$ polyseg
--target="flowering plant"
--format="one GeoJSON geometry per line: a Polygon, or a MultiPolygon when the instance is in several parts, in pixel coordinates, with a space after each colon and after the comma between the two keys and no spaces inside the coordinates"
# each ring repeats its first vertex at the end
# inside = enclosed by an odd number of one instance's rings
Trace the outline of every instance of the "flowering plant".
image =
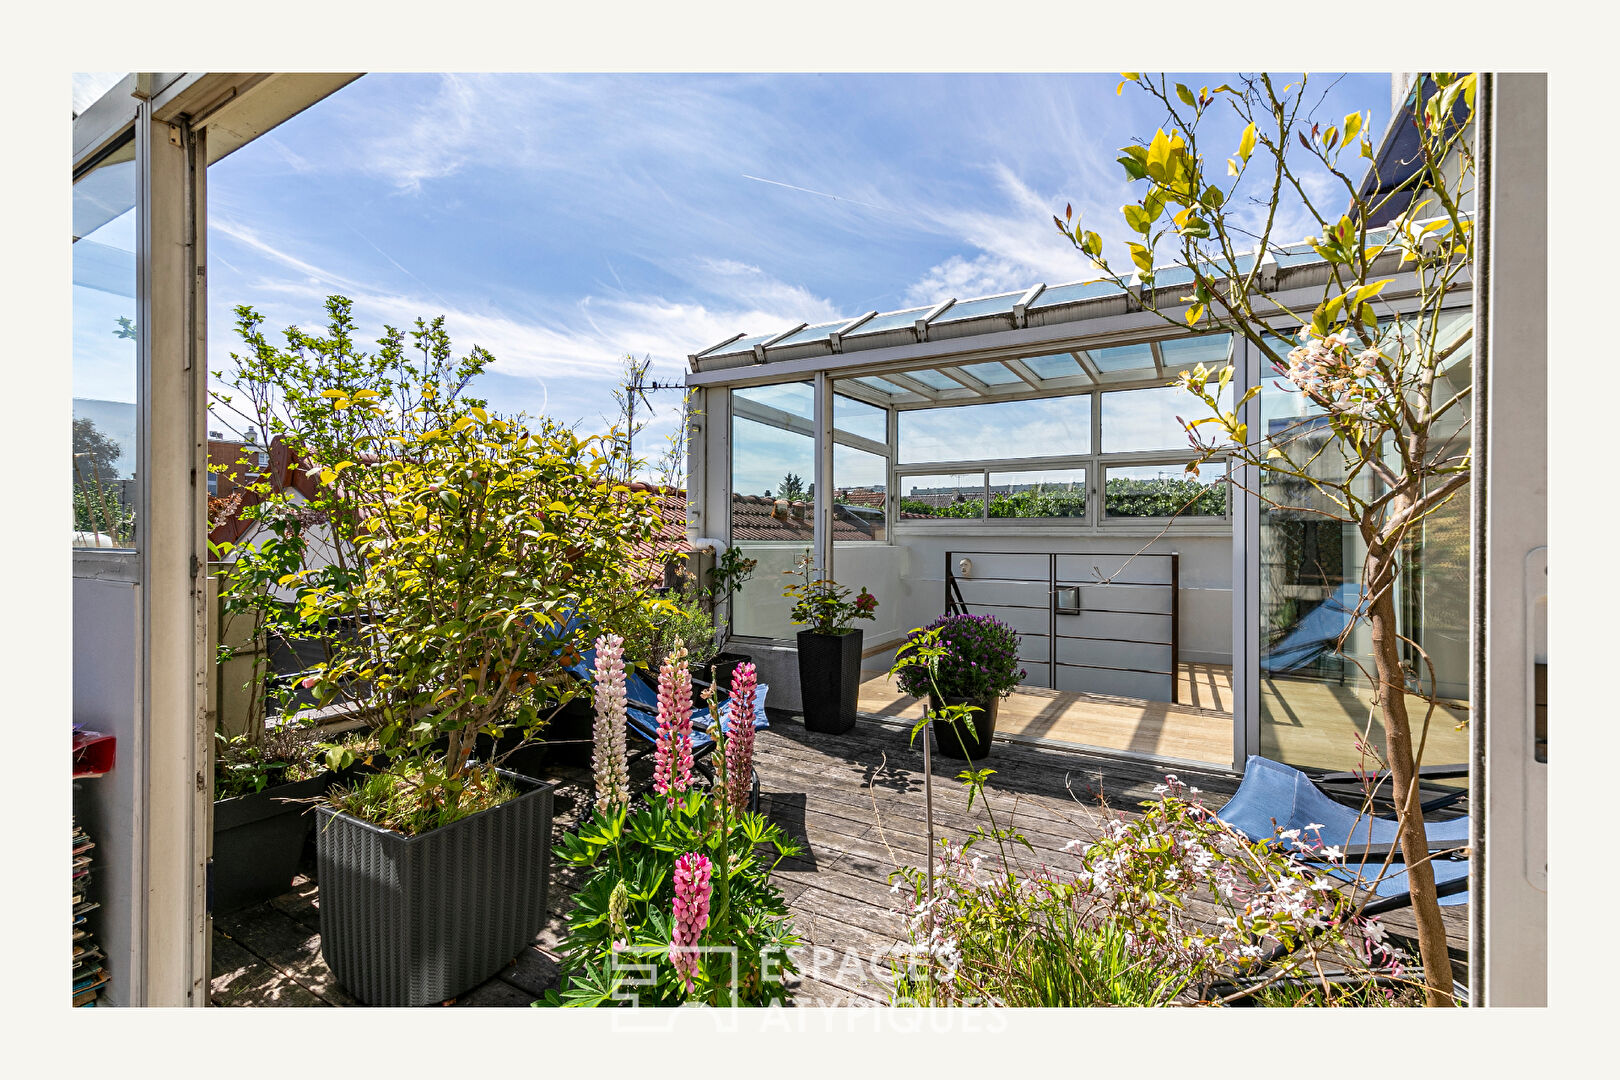
{"type": "Polygon", "coordinates": [[[896,671],[900,687],[907,693],[917,697],[928,697],[932,692],[943,698],[965,698],[979,700],[1007,696],[1026,676],[1027,672],[1018,665],[1019,633],[990,615],[944,615],[926,627],[911,632],[896,658],[914,650],[927,632],[937,631],[937,643],[946,650],[934,663],[932,672],[924,665],[897,666],[896,671]]]}
{"type": "Polygon", "coordinates": [[[795,600],[790,617],[794,624],[807,625],[815,632],[828,635],[843,635],[851,632],[853,619],[874,619],[879,600],[863,586],[858,594],[851,599],[851,590],[826,577],[816,577],[812,558],[807,551],[796,560],[795,569],[784,573],[802,576],[803,580],[786,587],[783,596],[795,600]]]}
{"type": "Polygon", "coordinates": [[[1017,1006],[1151,1005],[1253,996],[1262,1002],[1285,986],[1304,993],[1315,1004],[1394,1004],[1398,998],[1387,986],[1411,980],[1376,919],[1357,915],[1348,897],[1299,861],[1297,853],[1342,866],[1342,853],[1325,846],[1309,828],[1252,843],[1217,819],[1201,802],[1199,792],[1169,775],[1139,817],[1109,816],[1095,841],[1073,840],[1061,852],[1037,853],[1023,833],[998,824],[983,786],[992,769],[960,773],[990,821],[959,845],[942,839],[933,869],[934,893],[929,901],[923,868],[897,870],[894,891],[908,891],[910,953],[927,964],[896,964],[898,991],[919,1004],[987,1002],[1017,1006]],[[1040,860],[1033,869],[1019,866],[1013,855],[1021,846],[1040,860]],[[1349,973],[1348,984],[1321,974],[1332,968],[1349,973]]]}
{"type": "Polygon", "coordinates": [[[798,854],[801,849],[761,814],[730,811],[720,793],[693,788],[670,799],[659,797],[630,814],[621,808],[591,816],[555,848],[556,858],[587,873],[583,885],[573,898],[563,952],[564,990],[548,992],[543,1005],[589,1006],[636,1003],[646,1006],[672,1006],[687,1003],[758,1005],[787,1002],[789,991],[785,979],[796,970],[788,950],[799,944],[785,900],[771,876],[781,858],[798,854]]]}

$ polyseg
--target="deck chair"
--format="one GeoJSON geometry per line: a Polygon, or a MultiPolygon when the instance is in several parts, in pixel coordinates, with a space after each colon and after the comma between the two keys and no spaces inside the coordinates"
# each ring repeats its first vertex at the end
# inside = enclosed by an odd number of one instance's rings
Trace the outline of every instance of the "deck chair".
{"type": "MultiPolygon", "coordinates": [[[[1369,882],[1377,898],[1365,907],[1363,914],[1376,915],[1410,905],[1411,901],[1394,818],[1359,812],[1327,796],[1305,773],[1261,756],[1250,756],[1238,792],[1215,815],[1254,842],[1273,839],[1277,830],[1304,830],[1307,825],[1319,824],[1321,840],[1346,852],[1343,864],[1316,860],[1296,841],[1284,841],[1324,872],[1349,882],[1369,882]],[[1394,858],[1386,872],[1382,865],[1392,852],[1394,858]]],[[[1465,815],[1447,820],[1425,822],[1440,904],[1450,906],[1467,902],[1468,862],[1459,856],[1468,846],[1469,818],[1465,815]]]]}

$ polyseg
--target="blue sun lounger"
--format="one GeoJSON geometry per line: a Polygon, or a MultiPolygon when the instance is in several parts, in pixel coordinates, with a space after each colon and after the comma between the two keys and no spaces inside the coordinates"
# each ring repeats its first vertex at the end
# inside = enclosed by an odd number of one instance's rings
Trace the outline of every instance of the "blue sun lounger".
{"type": "MultiPolygon", "coordinates": [[[[1399,844],[1396,819],[1362,812],[1337,802],[1321,791],[1304,772],[1260,756],[1249,757],[1239,790],[1215,815],[1254,842],[1275,838],[1278,829],[1306,831],[1306,825],[1320,825],[1320,840],[1345,852],[1343,863],[1312,860],[1314,866],[1342,880],[1368,882],[1379,899],[1367,905],[1364,914],[1375,915],[1409,905],[1411,900],[1399,844]],[[1386,871],[1383,865],[1392,852],[1392,860],[1386,871]]],[[[1467,815],[1446,820],[1425,822],[1440,904],[1451,906],[1467,902],[1468,862],[1456,856],[1468,847],[1469,822],[1467,815]]],[[[1312,857],[1297,840],[1283,840],[1307,858],[1312,857]]]]}

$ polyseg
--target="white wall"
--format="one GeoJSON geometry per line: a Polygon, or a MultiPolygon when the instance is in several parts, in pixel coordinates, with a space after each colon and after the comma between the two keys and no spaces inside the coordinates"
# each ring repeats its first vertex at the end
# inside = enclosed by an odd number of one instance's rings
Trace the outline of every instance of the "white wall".
{"type": "Polygon", "coordinates": [[[105,776],[79,781],[74,810],[93,841],[90,896],[103,906],[89,915],[88,923],[105,953],[110,980],[103,994],[108,1004],[126,1005],[132,1002],[130,979],[139,922],[138,850],[141,834],[137,803],[139,790],[140,640],[139,587],[129,582],[74,576],[72,597],[73,633],[73,722],[116,737],[115,768],[105,776]]]}
{"type": "MultiPolygon", "coordinates": [[[[1124,556],[1134,552],[1179,553],[1179,622],[1181,662],[1232,663],[1232,623],[1231,538],[1217,535],[1180,535],[1153,540],[1152,533],[1114,536],[1068,535],[1054,528],[965,526],[947,531],[901,527],[897,530],[896,547],[904,553],[895,614],[906,629],[926,624],[944,613],[944,576],[946,551],[1039,552],[1040,558],[986,560],[976,555],[974,574],[1019,575],[1041,579],[1040,586],[1009,587],[1009,598],[1016,593],[1016,603],[1044,604],[1045,554],[1076,555],[1101,552],[1124,556]]],[[[1020,630],[1046,632],[1044,613],[985,609],[1020,630]]],[[[1060,559],[1059,579],[1071,579],[1090,565],[1083,560],[1060,559]]],[[[1165,560],[1141,560],[1132,570],[1163,567],[1165,560]]],[[[1120,560],[1098,566],[1110,576],[1120,560]]],[[[1032,643],[1032,651],[1044,658],[1044,643],[1032,643]]],[[[860,584],[855,578],[840,573],[850,585],[860,584]]],[[[973,600],[964,586],[964,596],[973,610],[973,600]]]]}

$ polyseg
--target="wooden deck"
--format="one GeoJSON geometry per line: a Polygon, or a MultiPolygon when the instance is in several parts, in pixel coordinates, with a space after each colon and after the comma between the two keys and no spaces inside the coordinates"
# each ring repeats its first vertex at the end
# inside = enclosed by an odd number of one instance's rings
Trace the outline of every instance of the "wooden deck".
{"type": "MultiPolygon", "coordinates": [[[[802,974],[793,993],[798,1005],[877,1005],[890,1001],[884,950],[905,939],[904,924],[888,879],[897,865],[919,865],[926,848],[920,750],[907,746],[909,724],[864,718],[852,732],[837,737],[808,733],[796,717],[772,711],[772,729],[759,735],[756,760],[762,783],[762,810],[800,841],[805,853],[780,865],[778,874],[804,945],[796,955],[802,974]]],[[[989,785],[995,809],[1022,829],[1050,866],[1073,869],[1074,859],[1061,850],[1069,840],[1095,838],[1101,801],[1129,811],[1161,780],[1164,769],[1102,755],[998,743],[989,764],[997,770],[989,785]]],[[[215,919],[212,996],[215,1005],[347,1006],[357,1002],[334,981],[319,953],[317,885],[303,878],[291,892],[263,906],[215,919]]],[[[558,983],[557,948],[574,880],[554,867],[550,920],[534,943],[496,977],[451,1004],[525,1006],[558,983]]],[[[936,824],[941,834],[960,840],[982,819],[977,808],[969,815],[961,786],[953,779],[961,762],[934,760],[936,824]]],[[[574,820],[589,778],[583,769],[558,767],[550,778],[558,781],[557,829],[574,820]]],[[[1216,806],[1235,790],[1236,778],[1218,770],[1176,769],[1216,806]]],[[[1466,942],[1466,907],[1444,908],[1456,957],[1466,942]]],[[[1411,924],[1393,915],[1385,921],[1397,935],[1411,924]]]]}

